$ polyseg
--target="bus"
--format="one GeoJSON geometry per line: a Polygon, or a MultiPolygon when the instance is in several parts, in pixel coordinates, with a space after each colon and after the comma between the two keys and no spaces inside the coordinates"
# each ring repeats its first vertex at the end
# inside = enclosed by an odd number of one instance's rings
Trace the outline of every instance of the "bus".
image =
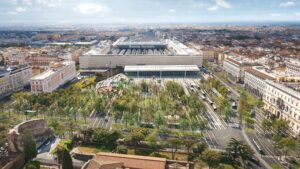
{"type": "Polygon", "coordinates": [[[217,109],[216,105],[214,104],[212,104],[213,110],[216,111],[217,109]]]}
{"type": "Polygon", "coordinates": [[[206,94],[204,90],[202,89],[201,88],[200,93],[205,96],[206,94]]]}
{"type": "Polygon", "coordinates": [[[264,151],[263,151],[254,138],[253,137],[253,142],[258,151],[261,155],[265,155],[264,151]]]}
{"type": "Polygon", "coordinates": [[[209,104],[212,105],[213,105],[213,103],[207,96],[207,99],[206,99],[209,104]]]}

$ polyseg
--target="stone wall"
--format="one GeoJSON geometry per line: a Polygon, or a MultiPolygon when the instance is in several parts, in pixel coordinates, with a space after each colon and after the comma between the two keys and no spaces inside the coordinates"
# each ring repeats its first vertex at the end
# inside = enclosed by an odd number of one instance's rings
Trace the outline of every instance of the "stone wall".
{"type": "Polygon", "coordinates": [[[18,169],[22,167],[25,162],[24,160],[24,156],[21,152],[20,154],[8,163],[3,167],[1,168],[4,169],[18,169]]]}
{"type": "Polygon", "coordinates": [[[34,138],[38,145],[42,142],[51,137],[53,134],[49,127],[48,126],[47,122],[43,119],[33,119],[35,120],[31,120],[23,122],[19,124],[9,131],[8,135],[8,139],[9,151],[13,153],[19,152],[23,152],[22,137],[23,133],[27,130],[29,130],[31,132],[32,132],[34,138]]]}

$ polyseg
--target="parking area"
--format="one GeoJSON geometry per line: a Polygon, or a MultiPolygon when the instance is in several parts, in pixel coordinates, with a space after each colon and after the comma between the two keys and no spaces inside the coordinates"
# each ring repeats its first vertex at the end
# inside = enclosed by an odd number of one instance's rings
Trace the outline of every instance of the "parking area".
{"type": "Polygon", "coordinates": [[[113,117],[107,116],[109,115],[92,114],[90,118],[91,119],[89,128],[102,128],[110,130],[112,126],[114,120],[113,117]]]}

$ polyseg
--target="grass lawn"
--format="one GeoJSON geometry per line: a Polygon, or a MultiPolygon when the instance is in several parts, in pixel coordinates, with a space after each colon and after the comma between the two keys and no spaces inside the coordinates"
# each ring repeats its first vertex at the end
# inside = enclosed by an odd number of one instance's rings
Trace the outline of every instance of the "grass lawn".
{"type": "Polygon", "coordinates": [[[100,152],[111,152],[111,150],[109,150],[101,146],[93,145],[82,145],[76,148],[81,152],[89,154],[94,154],[100,152]]]}
{"type": "MultiPolygon", "coordinates": [[[[154,153],[152,150],[138,149],[140,150],[134,149],[130,149],[132,148],[128,149],[128,154],[133,155],[149,156],[158,157],[169,159],[173,158],[172,157],[172,154],[169,152],[158,152],[154,153]]],[[[175,153],[175,160],[177,160],[186,161],[187,159],[187,155],[178,153],[175,153]]]]}
{"type": "Polygon", "coordinates": [[[251,128],[245,128],[245,132],[248,134],[254,134],[255,132],[255,130],[251,128]]]}

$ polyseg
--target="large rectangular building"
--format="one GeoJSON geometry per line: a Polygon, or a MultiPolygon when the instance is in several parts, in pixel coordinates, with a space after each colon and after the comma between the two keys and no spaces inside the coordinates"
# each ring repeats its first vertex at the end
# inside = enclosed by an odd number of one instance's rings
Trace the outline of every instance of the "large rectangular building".
{"type": "Polygon", "coordinates": [[[13,93],[14,92],[20,91],[24,89],[24,86],[29,85],[29,81],[32,76],[32,68],[28,66],[20,66],[18,67],[12,68],[8,68],[4,70],[1,71],[0,76],[0,98],[3,97],[7,96],[13,93]]]}
{"type": "Polygon", "coordinates": [[[276,78],[276,76],[268,72],[266,72],[262,66],[259,66],[255,67],[245,70],[244,85],[245,88],[252,93],[261,98],[263,98],[264,92],[265,94],[266,84],[265,80],[275,80],[276,78]]]}
{"type": "Polygon", "coordinates": [[[31,91],[34,93],[51,92],[55,90],[59,87],[63,85],[67,82],[71,80],[76,77],[76,73],[75,62],[71,61],[63,61],[65,62],[56,63],[51,66],[50,69],[32,78],[30,82],[31,86],[31,91]]]}
{"type": "Polygon", "coordinates": [[[126,41],[126,38],[121,38],[115,42],[116,43],[103,45],[101,47],[93,49],[83,55],[79,57],[80,69],[84,70],[89,69],[97,69],[123,67],[123,68],[127,65],[196,65],[201,68],[202,64],[202,56],[194,50],[189,48],[183,44],[177,41],[170,40],[152,41],[126,41]]]}
{"type": "Polygon", "coordinates": [[[265,107],[265,110],[275,115],[279,118],[286,119],[293,135],[296,136],[300,134],[300,92],[299,94],[300,88],[300,84],[292,83],[287,83],[277,82],[269,80],[266,80],[266,87],[265,94],[263,100],[265,104],[264,109],[265,107]]]}
{"type": "Polygon", "coordinates": [[[230,79],[231,79],[235,82],[244,82],[245,72],[245,70],[249,69],[253,66],[258,66],[258,64],[247,60],[245,60],[239,57],[229,57],[224,60],[223,67],[224,71],[228,74],[230,79]]]}
{"type": "Polygon", "coordinates": [[[125,66],[124,70],[125,74],[131,77],[155,77],[159,78],[166,77],[194,77],[200,74],[200,70],[197,65],[132,65],[129,66],[125,66]]]}
{"type": "Polygon", "coordinates": [[[289,59],[285,61],[286,66],[286,70],[289,75],[293,77],[300,77],[300,60],[298,59],[289,59]]]}

